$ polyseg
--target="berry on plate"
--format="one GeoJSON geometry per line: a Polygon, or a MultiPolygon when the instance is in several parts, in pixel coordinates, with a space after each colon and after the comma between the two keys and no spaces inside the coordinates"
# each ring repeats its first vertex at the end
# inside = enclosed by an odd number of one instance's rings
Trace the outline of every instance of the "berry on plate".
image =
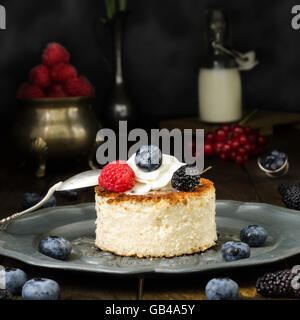
{"type": "Polygon", "coordinates": [[[30,71],[29,77],[31,84],[33,84],[44,88],[48,88],[49,87],[51,83],[51,79],[50,72],[49,68],[43,65],[39,65],[35,67],[30,71]]]}
{"type": "Polygon", "coordinates": [[[20,269],[14,268],[4,268],[6,269],[2,271],[5,272],[5,280],[6,288],[12,295],[16,295],[20,293],[24,284],[27,280],[27,276],[25,272],[20,269]]]}
{"type": "Polygon", "coordinates": [[[160,167],[162,163],[162,155],[161,151],[158,146],[154,145],[146,145],[141,147],[140,147],[138,151],[136,152],[135,161],[136,165],[142,170],[148,172],[154,171],[160,167]]]}
{"type": "Polygon", "coordinates": [[[50,236],[41,240],[39,244],[39,252],[55,259],[62,260],[66,260],[70,254],[72,249],[72,244],[67,240],[61,237],[55,236],[50,236]]]}
{"type": "Polygon", "coordinates": [[[23,287],[22,292],[22,296],[24,300],[59,300],[60,298],[60,288],[57,282],[53,280],[44,278],[35,278],[26,282],[23,287]]]}
{"type": "Polygon", "coordinates": [[[57,43],[53,42],[53,43],[48,44],[45,50],[44,51],[42,58],[44,66],[45,65],[51,67],[59,63],[69,63],[70,54],[69,53],[66,49],[66,48],[61,45],[57,43]]]}
{"type": "Polygon", "coordinates": [[[65,90],[68,94],[70,96],[92,96],[96,93],[95,92],[93,87],[87,79],[83,77],[74,77],[68,79],[65,84],[65,90]]]}
{"type": "Polygon", "coordinates": [[[54,81],[62,83],[66,82],[68,79],[72,78],[77,77],[77,70],[72,66],[68,64],[62,63],[61,63],[54,66],[51,71],[51,76],[54,81]]]}
{"type": "Polygon", "coordinates": [[[207,284],[205,288],[205,292],[208,299],[211,300],[237,300],[239,296],[239,287],[237,283],[229,278],[212,278],[207,284]]]}
{"type": "Polygon", "coordinates": [[[251,247],[258,247],[263,246],[267,238],[267,232],[262,226],[258,225],[251,225],[242,229],[240,233],[240,240],[245,243],[246,243],[251,247]]]}
{"type": "Polygon", "coordinates": [[[109,191],[118,192],[124,192],[128,191],[134,187],[135,183],[135,176],[134,172],[130,166],[128,165],[126,161],[114,161],[114,162],[107,164],[102,170],[100,175],[98,179],[99,186],[109,191]]]}
{"type": "Polygon", "coordinates": [[[230,241],[225,243],[222,247],[221,252],[224,259],[224,260],[229,262],[247,258],[250,256],[250,248],[248,244],[243,242],[238,242],[230,241]]]}

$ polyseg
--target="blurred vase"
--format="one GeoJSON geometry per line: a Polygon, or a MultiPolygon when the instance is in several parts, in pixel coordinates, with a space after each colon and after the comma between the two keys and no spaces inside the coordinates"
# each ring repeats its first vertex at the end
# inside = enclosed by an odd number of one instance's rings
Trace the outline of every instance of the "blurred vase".
{"type": "Polygon", "coordinates": [[[104,24],[110,29],[110,33],[112,37],[114,50],[114,82],[112,88],[111,88],[104,106],[102,114],[102,122],[105,127],[110,128],[118,132],[119,126],[119,121],[127,121],[128,129],[136,127],[138,117],[136,108],[132,100],[129,96],[124,83],[122,62],[123,42],[123,29],[127,14],[126,12],[120,12],[111,20],[104,24]]]}
{"type": "Polygon", "coordinates": [[[22,153],[26,157],[32,156],[38,160],[39,166],[35,176],[42,177],[45,175],[46,163],[47,159],[76,158],[82,156],[90,156],[94,153],[93,149],[96,142],[96,135],[101,126],[92,107],[93,97],[70,97],[68,98],[48,98],[28,100],[22,100],[23,107],[17,117],[12,133],[13,141],[16,146],[22,153]]]}

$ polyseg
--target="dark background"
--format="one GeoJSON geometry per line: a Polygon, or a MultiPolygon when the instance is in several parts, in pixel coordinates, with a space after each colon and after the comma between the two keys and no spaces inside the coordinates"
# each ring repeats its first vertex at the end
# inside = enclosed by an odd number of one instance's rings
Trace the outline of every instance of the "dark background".
{"type": "MultiPolygon", "coordinates": [[[[258,108],[299,111],[300,91],[299,81],[300,65],[300,30],[296,31],[291,28],[291,9],[296,1],[282,0],[240,0],[127,0],[130,11],[125,30],[124,59],[124,77],[132,95],[144,113],[160,119],[194,115],[198,113],[197,98],[197,75],[204,49],[203,38],[203,12],[205,8],[222,8],[230,11],[233,43],[235,48],[242,51],[255,50],[260,63],[254,70],[242,73],[244,100],[244,106],[248,108],[258,108]]],[[[102,56],[103,51],[107,56],[112,56],[111,43],[102,28],[98,28],[98,38],[102,43],[101,47],[95,34],[95,21],[104,14],[104,0],[57,0],[47,1],[25,0],[1,0],[0,3],[6,7],[7,15],[7,30],[0,30],[0,115],[2,128],[10,124],[18,109],[15,99],[16,90],[20,83],[27,80],[29,69],[40,63],[42,51],[48,42],[57,41],[66,46],[71,53],[71,63],[75,65],[81,75],[87,76],[96,88],[97,96],[96,109],[100,110],[112,80],[111,76],[102,56]]]]}

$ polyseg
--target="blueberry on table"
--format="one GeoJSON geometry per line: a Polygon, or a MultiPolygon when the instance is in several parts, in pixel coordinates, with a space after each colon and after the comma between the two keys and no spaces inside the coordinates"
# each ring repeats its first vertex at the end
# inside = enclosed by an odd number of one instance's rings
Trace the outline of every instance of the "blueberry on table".
{"type": "Polygon", "coordinates": [[[55,207],[56,205],[56,200],[55,196],[51,196],[51,197],[41,208],[55,207]]]}
{"type": "MultiPolygon", "coordinates": [[[[43,197],[38,194],[34,193],[26,193],[22,195],[21,200],[21,207],[25,210],[33,206],[42,200],[43,197]]],[[[56,200],[55,196],[53,196],[40,208],[44,208],[56,206],[56,200]]]]}
{"type": "Polygon", "coordinates": [[[209,300],[237,300],[239,296],[239,288],[238,284],[234,281],[228,278],[212,278],[207,284],[205,290],[206,295],[209,300]]]}
{"type": "Polygon", "coordinates": [[[279,187],[279,192],[280,192],[282,196],[282,200],[288,209],[300,210],[300,184],[298,183],[288,183],[286,184],[280,184],[279,187]]]}
{"type": "Polygon", "coordinates": [[[61,237],[53,236],[49,236],[49,237],[42,239],[39,244],[39,252],[55,259],[62,260],[66,260],[70,254],[72,249],[72,244],[67,240],[61,237]]]}
{"type": "Polygon", "coordinates": [[[21,200],[21,207],[25,210],[33,206],[38,203],[41,199],[41,196],[35,193],[26,193],[22,195],[21,200]]]}
{"type": "Polygon", "coordinates": [[[145,146],[142,146],[137,152],[135,158],[135,162],[138,167],[142,170],[148,172],[150,172],[156,170],[161,166],[162,162],[162,155],[161,151],[158,146],[154,145],[149,145],[145,146]]]}
{"type": "Polygon", "coordinates": [[[44,278],[35,278],[26,282],[23,287],[22,292],[22,296],[24,300],[59,300],[60,298],[60,288],[57,282],[53,280],[44,278]]]}
{"type": "Polygon", "coordinates": [[[242,229],[240,233],[240,239],[241,241],[246,243],[251,247],[258,247],[263,246],[267,238],[267,232],[262,226],[258,225],[251,225],[242,229]]]}
{"type": "Polygon", "coordinates": [[[229,262],[247,258],[250,256],[250,248],[248,244],[243,242],[238,242],[231,241],[227,242],[222,246],[221,253],[225,261],[229,262]]]}
{"type": "Polygon", "coordinates": [[[20,269],[14,268],[5,268],[4,273],[5,271],[5,277],[6,289],[13,295],[17,295],[22,292],[21,291],[24,284],[27,280],[27,276],[25,272],[20,269]]]}

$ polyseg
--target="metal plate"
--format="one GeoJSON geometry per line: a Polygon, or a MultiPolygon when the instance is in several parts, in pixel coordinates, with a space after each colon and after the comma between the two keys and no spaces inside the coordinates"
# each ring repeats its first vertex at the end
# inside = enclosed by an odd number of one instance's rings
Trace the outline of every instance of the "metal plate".
{"type": "Polygon", "coordinates": [[[94,245],[95,221],[96,216],[94,203],[44,209],[12,222],[6,231],[0,231],[0,254],[17,259],[32,265],[51,268],[123,275],[154,274],[177,274],[192,273],[210,270],[234,268],[265,264],[278,261],[293,255],[300,253],[300,212],[270,205],[257,203],[245,203],[225,200],[217,202],[217,214],[216,218],[219,240],[216,246],[202,253],[171,258],[140,259],[132,257],[122,257],[96,249],[94,245]],[[251,224],[261,224],[268,232],[268,238],[264,246],[260,248],[251,248],[251,254],[249,258],[233,262],[225,262],[222,258],[220,252],[223,243],[232,240],[239,240],[240,229],[251,224]],[[37,249],[39,241],[49,235],[62,236],[73,242],[72,252],[67,261],[59,261],[39,253],[37,249]]]}

